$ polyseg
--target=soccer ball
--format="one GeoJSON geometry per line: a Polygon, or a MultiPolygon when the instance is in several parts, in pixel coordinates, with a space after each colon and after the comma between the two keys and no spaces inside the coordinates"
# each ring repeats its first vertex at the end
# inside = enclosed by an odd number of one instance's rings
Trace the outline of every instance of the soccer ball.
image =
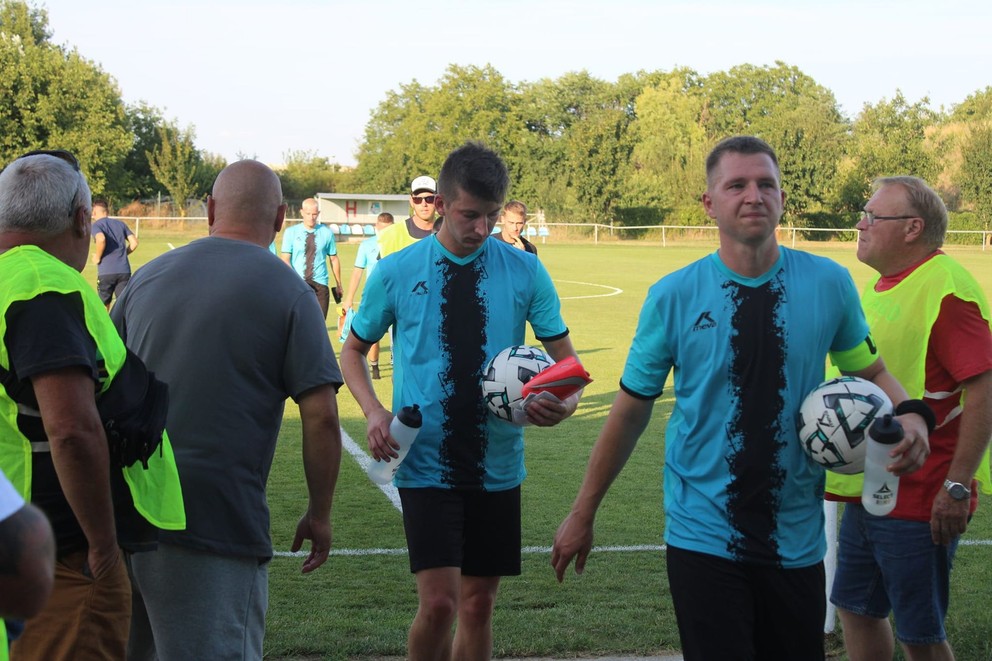
{"type": "Polygon", "coordinates": [[[801,406],[797,424],[802,447],[813,460],[834,472],[845,474],[863,473],[867,444],[867,431],[876,417],[892,412],[892,403],[883,390],[872,382],[857,377],[845,376],[827,381],[819,385],[806,397],[801,406]]]}
{"type": "Polygon", "coordinates": [[[522,391],[524,384],[555,362],[541,349],[524,345],[506,348],[493,357],[484,370],[482,385],[482,396],[490,412],[498,418],[508,422],[514,422],[513,410],[521,408],[523,398],[522,391]]]}

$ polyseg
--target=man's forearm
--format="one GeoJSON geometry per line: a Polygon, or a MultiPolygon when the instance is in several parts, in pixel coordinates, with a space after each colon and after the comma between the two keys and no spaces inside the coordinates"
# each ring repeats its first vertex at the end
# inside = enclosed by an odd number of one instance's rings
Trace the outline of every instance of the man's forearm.
{"type": "Polygon", "coordinates": [[[319,387],[305,394],[299,402],[302,424],[304,474],[307,483],[311,515],[323,519],[330,518],[333,495],[339,471],[341,458],[341,437],[336,398],[333,387],[328,385],[319,387]]]}

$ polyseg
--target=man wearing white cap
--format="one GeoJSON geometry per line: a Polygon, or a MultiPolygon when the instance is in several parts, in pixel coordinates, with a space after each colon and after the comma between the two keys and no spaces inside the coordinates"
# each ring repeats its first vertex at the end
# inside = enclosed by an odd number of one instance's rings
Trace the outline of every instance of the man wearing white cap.
{"type": "Polygon", "coordinates": [[[398,223],[382,231],[379,236],[380,256],[382,258],[415,243],[421,239],[433,234],[435,217],[435,201],[437,186],[435,179],[427,175],[419,176],[412,181],[410,199],[414,214],[402,223],[398,223]]]}

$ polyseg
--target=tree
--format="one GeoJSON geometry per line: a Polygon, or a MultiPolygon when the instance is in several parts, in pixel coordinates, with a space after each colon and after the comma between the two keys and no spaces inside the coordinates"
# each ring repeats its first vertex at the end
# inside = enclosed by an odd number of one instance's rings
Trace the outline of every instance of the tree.
{"type": "Polygon", "coordinates": [[[131,143],[120,93],[114,80],[97,65],[85,59],[74,50],[68,51],[51,43],[47,12],[16,0],[0,0],[0,163],[6,163],[27,151],[48,148],[63,148],[72,151],[77,157],[93,191],[100,195],[108,187],[108,175],[127,152],[131,143]]]}
{"type": "Polygon", "coordinates": [[[311,151],[291,151],[284,154],[285,166],[276,172],[281,181],[284,198],[289,200],[300,201],[320,192],[334,193],[337,189],[336,185],[342,168],[337,164],[333,164],[325,157],[320,157],[311,151]]]}
{"type": "Polygon", "coordinates": [[[181,130],[174,124],[160,126],[159,131],[161,141],[158,147],[146,153],[149,165],[156,179],[170,195],[173,206],[181,217],[186,215],[186,203],[197,191],[198,177],[200,173],[200,155],[194,145],[195,133],[191,126],[181,130]]]}
{"type": "Polygon", "coordinates": [[[839,111],[834,94],[797,68],[777,61],[774,66],[741,65],[709,76],[704,85],[706,104],[703,119],[709,137],[714,141],[736,134],[749,134],[761,137],[776,149],[780,162],[784,188],[788,191],[786,210],[797,223],[806,212],[821,210],[830,198],[834,186],[837,163],[843,151],[848,126],[839,111]]]}
{"type": "Polygon", "coordinates": [[[131,146],[125,157],[114,166],[108,174],[108,182],[106,194],[116,202],[147,198],[167,190],[157,181],[149,163],[147,154],[161,149],[162,141],[162,128],[166,125],[160,110],[143,102],[128,106],[125,110],[126,121],[131,140],[131,146]]]}
{"type": "Polygon", "coordinates": [[[992,120],[987,122],[974,124],[970,132],[970,138],[962,151],[961,180],[961,190],[964,197],[973,204],[985,230],[992,229],[992,120]]]}
{"type": "Polygon", "coordinates": [[[892,101],[883,99],[874,105],[866,104],[854,123],[848,152],[849,160],[842,173],[842,186],[839,193],[839,203],[841,207],[852,212],[860,209],[869,196],[871,181],[880,176],[910,174],[932,182],[939,172],[937,160],[926,144],[927,132],[939,121],[939,115],[931,109],[927,97],[914,104],[909,103],[898,90],[892,101]]]}

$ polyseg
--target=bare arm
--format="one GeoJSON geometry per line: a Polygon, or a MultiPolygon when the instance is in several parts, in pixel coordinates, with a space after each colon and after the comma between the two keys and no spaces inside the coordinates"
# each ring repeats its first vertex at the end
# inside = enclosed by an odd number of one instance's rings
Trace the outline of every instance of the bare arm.
{"type": "Polygon", "coordinates": [[[137,236],[133,234],[127,234],[127,254],[133,253],[137,249],[139,242],[137,236]]]}
{"type": "Polygon", "coordinates": [[[349,282],[348,289],[342,301],[342,307],[346,310],[352,307],[355,295],[357,294],[364,272],[364,268],[355,266],[353,270],[349,282]]]}
{"type": "Polygon", "coordinates": [[[341,350],[340,361],[341,367],[347,386],[358,403],[367,420],[367,435],[368,445],[374,459],[397,458],[399,446],[395,441],[390,442],[389,427],[392,420],[392,413],[381,404],[374,390],[366,357],[372,345],[359,341],[353,332],[348,336],[341,350]]]}
{"type": "MultiPolygon", "coordinates": [[[[965,405],[962,412],[956,448],[946,478],[969,487],[992,435],[992,371],[988,371],[964,381],[965,405]]],[[[970,499],[956,501],[941,487],[937,493],[932,507],[931,526],[932,537],[935,544],[948,544],[956,536],[963,534],[967,530],[970,504],[970,499]]]]}
{"type": "Polygon", "coordinates": [[[333,496],[341,460],[341,437],[335,390],[331,384],[308,390],[298,400],[302,424],[304,472],[308,488],[309,506],[299,521],[291,550],[295,552],[301,548],[304,538],[312,541],[311,550],[302,567],[303,573],[308,573],[320,567],[327,559],[332,541],[332,532],[330,519],[333,496]]]}
{"type": "Polygon", "coordinates": [[[33,505],[25,504],[21,509],[0,522],[0,617],[28,618],[38,613],[44,605],[52,589],[54,578],[55,546],[51,527],[45,515],[33,505]]]}
{"type": "Polygon", "coordinates": [[[94,251],[92,257],[92,263],[95,265],[99,265],[106,247],[106,236],[101,232],[93,234],[94,242],[94,251]]]}
{"type": "Polygon", "coordinates": [[[31,379],[46,435],[50,442],[52,458],[63,492],[85,535],[89,546],[88,559],[90,569],[94,577],[101,577],[121,560],[117,544],[109,477],[110,463],[106,436],[96,408],[94,393],[94,380],[81,368],[65,368],[37,375],[31,379]]]}
{"type": "Polygon", "coordinates": [[[341,272],[340,261],[337,255],[330,256],[330,261],[332,269],[333,276],[337,286],[340,292],[342,287],[341,276],[341,272]]]}
{"type": "Polygon", "coordinates": [[[563,581],[568,566],[575,557],[575,573],[582,574],[593,540],[593,526],[596,512],[611,485],[626,463],[650,419],[654,401],[635,398],[620,389],[615,399],[603,428],[593,448],[582,485],[569,513],[557,530],[552,549],[551,562],[559,582],[563,581]]]}
{"type": "MultiPolygon", "coordinates": [[[[903,427],[905,436],[903,440],[888,453],[895,460],[886,469],[898,476],[913,472],[922,467],[930,453],[927,425],[924,419],[918,414],[908,413],[896,417],[903,427]]],[[[844,372],[844,373],[870,380],[881,388],[888,395],[894,406],[898,406],[902,402],[910,398],[901,384],[885,367],[883,360],[880,358],[867,368],[856,372],[844,372]]]]}
{"type": "Polygon", "coordinates": [[[282,260],[286,265],[291,267],[292,269],[291,260],[291,253],[286,253],[284,252],[279,254],[282,260]]]}

